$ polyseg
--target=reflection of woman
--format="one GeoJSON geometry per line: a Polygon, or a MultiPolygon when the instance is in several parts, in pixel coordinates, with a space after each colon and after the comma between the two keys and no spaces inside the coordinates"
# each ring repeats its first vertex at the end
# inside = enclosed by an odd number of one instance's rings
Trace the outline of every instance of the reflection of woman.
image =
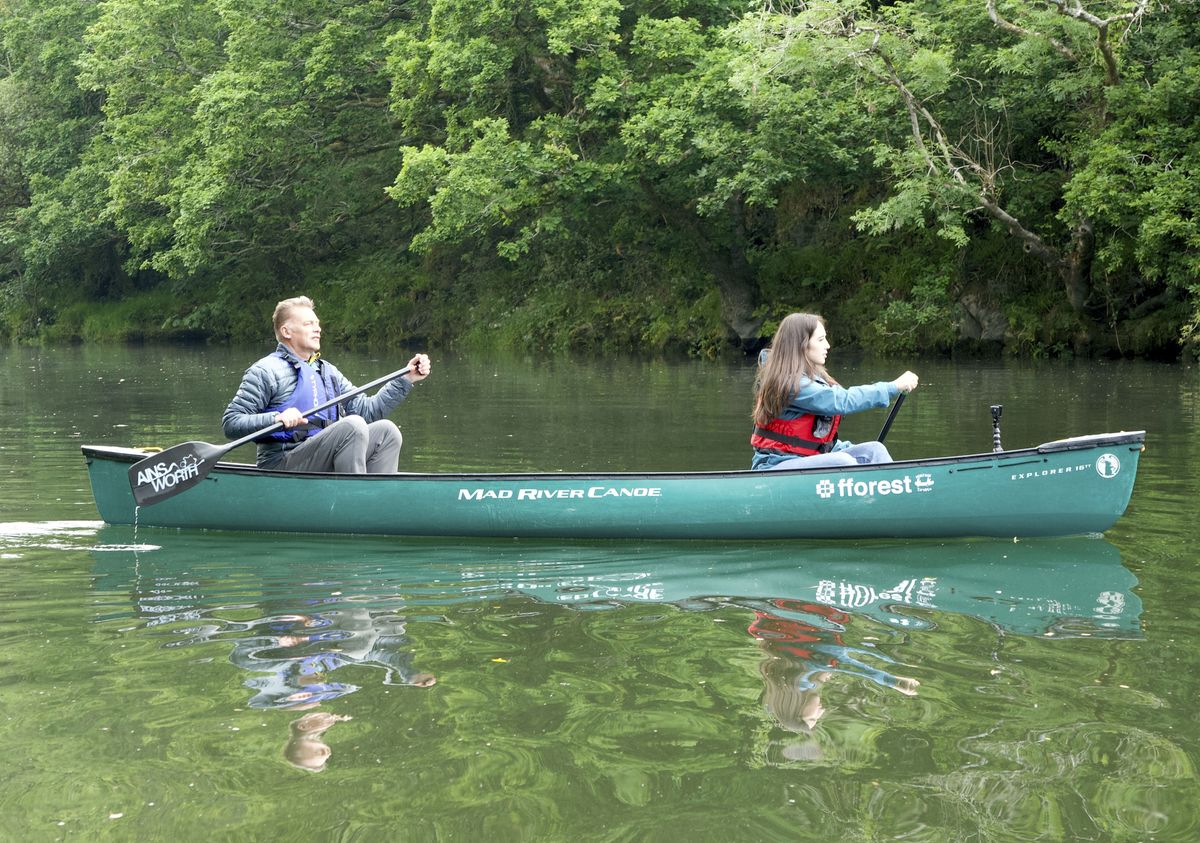
{"type": "Polygon", "coordinates": [[[888,462],[893,459],[881,442],[854,443],[838,439],[837,431],[842,415],[877,407],[885,407],[893,396],[913,391],[918,385],[918,377],[908,370],[893,381],[843,388],[826,372],[825,363],[830,346],[823,321],[819,316],[794,312],[783,319],[769,347],[761,358],[753,416],[755,429],[750,441],[755,450],[752,466],[754,470],[847,465],[888,462]]]}
{"type": "Polygon", "coordinates": [[[769,656],[760,664],[760,672],[764,680],[764,708],[787,730],[798,733],[810,732],[826,712],[820,697],[820,687],[834,675],[827,671],[818,671],[809,675],[803,689],[797,679],[795,667],[782,657],[769,656]]]}
{"type": "Polygon", "coordinates": [[[919,683],[916,679],[894,675],[862,660],[868,657],[891,665],[895,662],[882,652],[848,646],[841,634],[851,616],[830,606],[778,599],[770,601],[771,611],[758,609],[748,631],[758,640],[766,655],[759,667],[764,683],[763,706],[783,729],[810,738],[782,747],[784,760],[813,760],[821,757],[823,751],[810,735],[825,712],[820,694],[822,686],[838,672],[860,677],[915,697],[919,683]]]}
{"type": "Polygon", "coordinates": [[[799,692],[815,688],[815,677],[822,673],[844,673],[867,679],[881,686],[893,689],[910,696],[916,694],[917,680],[896,675],[863,660],[868,658],[892,666],[896,661],[878,650],[854,647],[845,643],[842,633],[851,616],[835,608],[821,604],[805,603],[781,598],[769,601],[771,611],[756,610],[754,620],[748,630],[773,655],[787,659],[798,669],[793,682],[799,692]]]}

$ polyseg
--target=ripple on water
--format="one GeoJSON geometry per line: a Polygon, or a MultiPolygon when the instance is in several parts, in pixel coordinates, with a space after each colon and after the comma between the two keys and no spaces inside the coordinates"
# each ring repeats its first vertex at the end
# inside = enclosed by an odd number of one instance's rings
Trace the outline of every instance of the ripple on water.
{"type": "Polygon", "coordinates": [[[92,536],[105,525],[100,521],[47,521],[45,522],[0,522],[0,538],[26,538],[76,536],[92,536]]]}
{"type": "Polygon", "coordinates": [[[120,551],[129,552],[142,552],[159,550],[163,549],[161,545],[147,544],[123,544],[119,545],[96,545],[87,549],[97,552],[116,552],[120,551]]]}

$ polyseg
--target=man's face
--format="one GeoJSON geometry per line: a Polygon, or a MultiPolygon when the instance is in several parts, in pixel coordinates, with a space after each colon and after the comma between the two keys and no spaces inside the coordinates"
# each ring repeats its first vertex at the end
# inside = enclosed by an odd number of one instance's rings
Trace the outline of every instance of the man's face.
{"type": "Polygon", "coordinates": [[[298,307],[293,309],[287,321],[281,326],[280,331],[285,343],[301,358],[307,358],[320,350],[321,329],[319,320],[312,308],[304,307],[298,307]]]}

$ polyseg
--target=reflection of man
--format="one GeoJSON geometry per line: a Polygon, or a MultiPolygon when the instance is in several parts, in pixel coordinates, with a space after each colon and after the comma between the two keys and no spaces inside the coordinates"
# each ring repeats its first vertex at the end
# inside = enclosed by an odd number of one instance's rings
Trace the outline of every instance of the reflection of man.
{"type": "Polygon", "coordinates": [[[375,615],[365,608],[353,607],[306,614],[278,615],[246,623],[247,628],[259,627],[269,634],[238,639],[229,661],[257,674],[244,683],[257,692],[248,703],[253,708],[268,708],[307,712],[289,725],[289,737],[282,754],[295,767],[316,772],[323,770],[332,752],[323,734],[336,723],[352,719],[348,716],[313,710],[325,702],[357,691],[356,685],[331,681],[329,674],[341,666],[363,664],[385,668],[384,683],[432,687],[436,682],[434,675],[412,669],[405,619],[391,614],[375,615]]]}
{"type": "Polygon", "coordinates": [[[256,673],[244,683],[257,692],[248,703],[253,708],[297,709],[310,707],[357,691],[359,686],[331,680],[330,673],[346,665],[374,665],[386,669],[384,684],[430,687],[437,683],[433,674],[413,670],[405,619],[390,614],[374,616],[364,608],[353,607],[302,615],[278,615],[252,623],[273,634],[238,639],[230,658],[231,663],[256,673]]]}
{"type": "Polygon", "coordinates": [[[284,756],[292,765],[302,769],[320,773],[333,751],[322,739],[324,734],[334,723],[351,720],[350,716],[314,711],[301,716],[290,724],[290,737],[284,748],[284,756]]]}

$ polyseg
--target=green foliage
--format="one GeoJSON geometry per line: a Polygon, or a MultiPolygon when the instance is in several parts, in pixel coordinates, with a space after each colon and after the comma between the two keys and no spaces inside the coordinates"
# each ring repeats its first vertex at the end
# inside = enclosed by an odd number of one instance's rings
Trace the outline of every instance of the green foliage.
{"type": "Polygon", "coordinates": [[[363,346],[411,346],[414,340],[423,341],[440,331],[430,297],[430,286],[421,266],[408,255],[381,251],[350,260],[323,264],[317,267],[307,276],[304,288],[320,307],[323,318],[332,328],[332,338],[335,343],[363,346]]]}
{"type": "Polygon", "coordinates": [[[1108,29],[1032,0],[997,2],[994,21],[980,0],[883,4],[851,0],[751,8],[732,0],[539,0],[531,5],[507,0],[300,0],[10,1],[0,8],[0,326],[12,338],[198,335],[220,340],[260,338],[264,312],[281,296],[308,291],[357,343],[429,341],[551,349],[679,349],[705,355],[755,344],[790,309],[820,310],[849,341],[900,353],[952,348],[964,295],[1009,311],[1011,348],[1030,355],[1081,350],[1163,356],[1200,345],[1200,217],[1194,185],[1200,166],[1200,25],[1193,3],[1105,0],[1087,5],[1108,29]]]}
{"type": "Polygon", "coordinates": [[[75,80],[79,38],[96,14],[95,5],[59,0],[33,3],[15,0],[0,7],[0,194],[0,319],[14,336],[32,338],[53,320],[53,312],[71,288],[63,282],[69,275],[80,277],[83,294],[106,295],[111,284],[123,281],[86,271],[85,267],[110,263],[117,246],[117,236],[105,219],[102,196],[104,173],[96,168],[76,165],[100,126],[99,100],[80,89],[75,80]]]}
{"type": "Polygon", "coordinates": [[[954,331],[953,301],[949,293],[952,282],[946,276],[929,274],[917,277],[908,293],[890,301],[879,316],[869,324],[864,336],[864,345],[879,351],[911,353],[923,349],[945,350],[953,346],[956,338],[954,331]]]}
{"type": "Polygon", "coordinates": [[[1009,324],[1008,336],[1012,353],[1037,359],[1052,357],[1069,357],[1077,351],[1087,351],[1081,344],[1080,325],[1076,315],[1049,294],[1044,294],[1039,298],[1028,297],[1010,304],[1004,308],[1009,324]]]}
{"type": "Polygon", "coordinates": [[[55,322],[46,329],[43,336],[50,341],[114,342],[191,339],[196,333],[180,318],[177,299],[165,288],[146,293],[140,293],[112,302],[80,302],[58,310],[55,322]]]}
{"type": "Polygon", "coordinates": [[[381,192],[399,159],[395,146],[379,143],[389,128],[381,41],[395,22],[387,3],[371,2],[349,7],[322,0],[287,5],[247,1],[193,4],[118,2],[106,4],[104,15],[91,31],[82,80],[106,92],[107,136],[119,165],[110,186],[111,207],[132,241],[139,265],[182,279],[240,264],[272,261],[279,272],[357,244],[389,215],[381,192]]]}
{"type": "Polygon", "coordinates": [[[486,265],[480,275],[469,273],[460,279],[458,290],[469,289],[472,303],[462,313],[459,342],[467,348],[597,353],[627,352],[631,348],[714,357],[728,351],[726,328],[721,321],[716,291],[695,280],[694,263],[681,257],[664,264],[656,249],[632,246],[618,255],[610,250],[572,251],[566,243],[562,249],[543,252],[540,265],[531,276],[511,269],[501,277],[486,265]],[[564,287],[561,279],[569,273],[572,283],[564,287]]]}
{"type": "Polygon", "coordinates": [[[457,243],[465,239],[486,241],[487,236],[495,232],[497,254],[512,261],[528,253],[533,240],[562,231],[562,218],[554,212],[554,178],[568,168],[574,157],[568,148],[547,143],[537,148],[526,142],[511,142],[506,120],[496,119],[477,122],[474,129],[478,136],[460,155],[450,156],[440,147],[404,148],[405,162],[388,193],[404,207],[428,201],[432,223],[410,241],[412,248],[420,253],[439,243],[457,243]]]}
{"type": "Polygon", "coordinates": [[[853,218],[861,230],[877,236],[893,231],[930,224],[935,226],[938,235],[957,247],[964,248],[970,244],[962,209],[970,197],[960,186],[932,177],[930,173],[922,171],[922,162],[909,152],[898,152],[888,149],[879,149],[876,162],[889,169],[894,177],[892,194],[873,206],[861,209],[853,218]]]}

